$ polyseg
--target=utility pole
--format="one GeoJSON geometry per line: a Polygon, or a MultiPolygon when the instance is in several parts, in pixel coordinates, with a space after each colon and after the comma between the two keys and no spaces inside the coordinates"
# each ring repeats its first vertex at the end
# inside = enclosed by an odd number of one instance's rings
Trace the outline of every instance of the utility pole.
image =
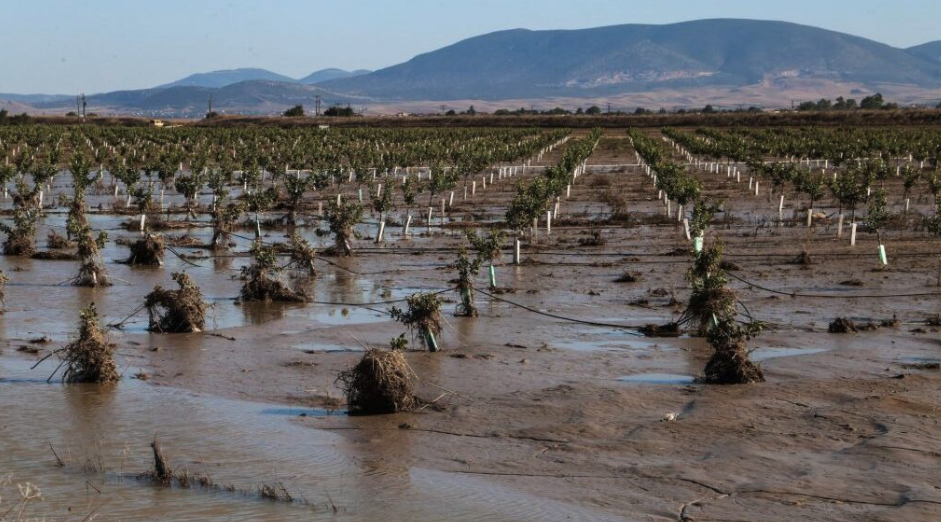
{"type": "Polygon", "coordinates": [[[81,99],[80,95],[76,95],[76,117],[80,116],[81,112],[81,99]]]}
{"type": "Polygon", "coordinates": [[[81,109],[82,123],[86,122],[85,121],[87,112],[87,105],[86,98],[84,93],[82,93],[81,96],[81,103],[82,111],[81,109]]]}
{"type": "Polygon", "coordinates": [[[321,96],[316,94],[315,99],[315,114],[318,118],[319,117],[321,113],[321,96]]]}
{"type": "Polygon", "coordinates": [[[206,117],[207,119],[212,117],[212,93],[209,93],[208,102],[208,111],[206,117]]]}

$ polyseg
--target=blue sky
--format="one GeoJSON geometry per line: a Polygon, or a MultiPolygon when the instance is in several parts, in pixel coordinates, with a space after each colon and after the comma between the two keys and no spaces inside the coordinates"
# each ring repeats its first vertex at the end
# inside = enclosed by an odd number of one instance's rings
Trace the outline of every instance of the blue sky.
{"type": "Polygon", "coordinates": [[[150,87],[197,72],[240,67],[260,67],[297,78],[326,67],[375,69],[405,61],[414,56],[479,34],[510,28],[551,29],[581,28],[626,23],[667,23],[704,18],[745,18],[787,20],[850,33],[903,47],[941,39],[941,0],[929,0],[451,0],[0,0],[0,92],[25,93],[86,93],[150,87]]]}

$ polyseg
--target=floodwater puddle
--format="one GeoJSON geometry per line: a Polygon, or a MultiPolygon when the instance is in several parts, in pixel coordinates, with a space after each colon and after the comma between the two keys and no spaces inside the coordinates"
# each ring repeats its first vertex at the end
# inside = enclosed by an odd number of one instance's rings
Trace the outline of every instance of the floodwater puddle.
{"type": "Polygon", "coordinates": [[[777,358],[810,355],[829,351],[828,349],[820,348],[781,348],[768,347],[764,348],[758,348],[751,352],[750,357],[752,361],[759,362],[777,358]]]}
{"type": "Polygon", "coordinates": [[[32,361],[0,355],[0,451],[3,477],[11,477],[12,485],[30,483],[41,489],[43,501],[30,504],[23,516],[33,519],[80,519],[94,511],[100,520],[251,520],[270,521],[293,520],[504,520],[511,521],[616,520],[592,509],[543,499],[485,478],[474,478],[449,472],[402,468],[387,464],[385,456],[413,451],[409,433],[374,444],[356,444],[333,432],[320,429],[306,420],[357,423],[343,412],[224,399],[125,378],[115,385],[64,385],[56,381],[46,384],[50,362],[31,371],[32,361]],[[247,495],[208,490],[157,487],[133,478],[153,467],[151,442],[156,437],[174,469],[209,476],[215,484],[230,485],[247,495]],[[263,484],[282,484],[299,503],[260,501],[253,493],[263,484]],[[429,487],[429,481],[441,485],[446,481],[461,486],[453,489],[429,487]],[[53,449],[66,466],[57,467],[53,449]]]}
{"type": "Polygon", "coordinates": [[[631,383],[665,385],[676,385],[691,384],[695,382],[695,378],[687,375],[662,373],[643,373],[620,377],[618,381],[631,383]]]}

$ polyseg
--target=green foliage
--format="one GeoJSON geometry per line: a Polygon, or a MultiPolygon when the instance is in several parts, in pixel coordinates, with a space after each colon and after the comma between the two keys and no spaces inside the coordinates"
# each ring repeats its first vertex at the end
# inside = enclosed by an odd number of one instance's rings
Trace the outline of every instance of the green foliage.
{"type": "Polygon", "coordinates": [[[416,196],[420,194],[423,191],[423,187],[419,180],[418,176],[415,174],[409,174],[406,178],[402,188],[403,194],[403,199],[406,205],[410,207],[414,205],[416,196]]]}
{"type": "Polygon", "coordinates": [[[689,222],[690,233],[692,237],[699,237],[704,236],[714,217],[721,209],[721,202],[713,204],[700,200],[694,205],[689,222]]]}
{"type": "Polygon", "coordinates": [[[394,196],[394,183],[390,183],[386,185],[383,185],[381,194],[378,194],[379,186],[378,184],[370,184],[369,191],[369,195],[373,210],[382,216],[392,208],[394,196]]]}
{"type": "Polygon", "coordinates": [[[285,111],[283,114],[286,117],[302,117],[305,115],[305,111],[302,105],[297,105],[285,111]]]}
{"type": "Polygon", "coordinates": [[[864,224],[871,230],[876,233],[881,245],[881,239],[882,231],[888,222],[890,217],[887,207],[887,197],[884,190],[880,189],[873,192],[869,201],[868,212],[864,224]]]}
{"type": "Polygon", "coordinates": [[[391,309],[390,314],[394,320],[403,324],[414,334],[418,334],[422,343],[430,350],[435,351],[428,334],[440,335],[442,328],[440,312],[441,302],[436,294],[419,292],[406,298],[408,310],[404,311],[396,306],[391,309]]]}
{"type": "Polygon", "coordinates": [[[499,259],[502,255],[502,249],[507,237],[506,232],[492,227],[488,235],[479,235],[475,232],[467,231],[467,238],[476,253],[477,260],[481,263],[486,262],[493,262],[499,259]]]}
{"type": "MultiPolygon", "coordinates": [[[[354,228],[362,219],[364,211],[363,207],[355,201],[342,202],[338,205],[334,200],[325,211],[325,218],[329,225],[329,233],[333,234],[335,243],[333,250],[334,255],[349,256],[353,255],[352,241],[355,237],[354,228]]],[[[317,235],[323,235],[327,232],[318,230],[317,235]]]]}
{"type": "Polygon", "coordinates": [[[405,351],[408,346],[408,341],[404,334],[400,335],[400,336],[392,338],[390,342],[390,349],[396,351],[405,351]]]}

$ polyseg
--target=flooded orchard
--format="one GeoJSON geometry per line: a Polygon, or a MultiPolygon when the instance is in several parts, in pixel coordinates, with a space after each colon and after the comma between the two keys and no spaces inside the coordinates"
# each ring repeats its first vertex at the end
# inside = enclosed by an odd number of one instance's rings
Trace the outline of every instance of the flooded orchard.
{"type": "Polygon", "coordinates": [[[372,129],[152,128],[26,125],[0,128],[5,297],[0,323],[0,520],[289,520],[729,520],[880,520],[936,517],[941,503],[933,472],[941,459],[935,448],[941,380],[937,149],[941,133],[900,128],[800,129],[372,129]],[[106,380],[108,360],[113,360],[117,382],[62,382],[106,380]]]}

